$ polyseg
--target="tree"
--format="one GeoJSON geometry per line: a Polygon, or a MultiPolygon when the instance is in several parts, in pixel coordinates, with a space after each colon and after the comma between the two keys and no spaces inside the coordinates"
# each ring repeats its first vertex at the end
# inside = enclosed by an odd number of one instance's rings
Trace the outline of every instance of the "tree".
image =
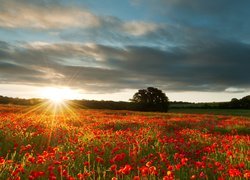
{"type": "Polygon", "coordinates": [[[239,108],[240,106],[240,101],[236,98],[232,98],[230,102],[229,103],[229,108],[239,108]]]}
{"type": "Polygon", "coordinates": [[[160,90],[156,88],[152,87],[148,87],[147,89],[141,89],[136,92],[131,100],[133,102],[136,104],[137,104],[137,108],[138,110],[147,111],[154,111],[165,112],[168,110],[169,100],[168,102],[168,97],[160,90]]]}
{"type": "Polygon", "coordinates": [[[246,109],[250,109],[250,95],[249,95],[247,96],[246,96],[239,100],[240,102],[240,104],[241,108],[246,109]]]}

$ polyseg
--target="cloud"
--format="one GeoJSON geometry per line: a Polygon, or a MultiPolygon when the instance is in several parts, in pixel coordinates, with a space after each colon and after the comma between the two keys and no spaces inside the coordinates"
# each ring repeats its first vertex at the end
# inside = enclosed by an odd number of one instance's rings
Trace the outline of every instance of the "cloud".
{"type": "Polygon", "coordinates": [[[17,1],[11,0],[5,1],[1,0],[0,15],[0,27],[11,28],[23,28],[46,29],[52,29],[75,28],[75,27],[82,28],[87,28],[98,27],[100,24],[99,18],[92,13],[86,9],[74,7],[66,7],[58,3],[56,4],[51,3],[50,5],[44,1],[39,2],[41,3],[35,3],[38,1],[17,1]]]}
{"type": "MultiPolygon", "coordinates": [[[[246,13],[248,14],[249,13],[248,9],[249,3],[249,1],[244,1],[240,3],[236,1],[232,0],[206,1],[208,0],[153,0],[129,0],[134,4],[149,7],[153,10],[158,12],[159,13],[165,12],[163,14],[174,15],[191,15],[198,14],[201,16],[207,15],[208,16],[220,16],[223,18],[225,18],[221,16],[240,14],[241,15],[246,13]]],[[[235,17],[236,19],[241,18],[239,17],[235,17]]]]}
{"type": "Polygon", "coordinates": [[[156,23],[148,21],[139,21],[135,20],[131,21],[124,21],[116,17],[110,16],[104,16],[100,18],[101,25],[97,28],[87,29],[84,30],[80,29],[73,29],[70,31],[65,31],[60,33],[59,36],[64,40],[71,42],[73,41],[78,42],[90,42],[98,44],[113,44],[117,45],[138,44],[136,45],[143,44],[161,44],[160,42],[166,40],[170,35],[169,31],[171,27],[166,27],[166,25],[162,23],[156,23]],[[165,29],[168,28],[168,31],[165,29]]]}
{"type": "Polygon", "coordinates": [[[147,8],[149,12],[147,13],[152,13],[154,17],[158,17],[164,19],[165,23],[169,23],[178,27],[174,34],[176,36],[181,36],[181,38],[195,40],[199,39],[205,41],[210,39],[210,37],[214,37],[231,40],[237,41],[250,42],[250,36],[248,32],[250,31],[250,21],[246,18],[250,16],[249,5],[250,7],[250,1],[244,1],[239,3],[238,1],[230,0],[209,1],[205,0],[142,0],[131,0],[132,3],[136,3],[137,6],[141,6],[141,8],[147,8]]]}
{"type": "Polygon", "coordinates": [[[249,73],[250,45],[244,43],[214,40],[214,43],[207,44],[201,48],[199,44],[182,48],[170,48],[165,50],[154,47],[138,46],[126,46],[121,48],[97,44],[74,44],[70,43],[52,44],[37,42],[14,46],[5,42],[0,42],[0,54],[6,54],[0,57],[0,83],[12,83],[35,84],[39,86],[62,85],[67,85],[76,88],[80,88],[90,92],[96,92],[103,93],[121,91],[125,89],[134,89],[143,88],[146,86],[156,86],[164,90],[173,91],[205,91],[207,92],[224,91],[228,92],[233,87],[242,91],[243,89],[247,91],[250,87],[249,73]]]}
{"type": "Polygon", "coordinates": [[[160,27],[154,23],[139,22],[133,21],[131,22],[127,22],[123,24],[122,25],[122,29],[126,32],[130,34],[135,36],[139,36],[151,33],[152,32],[154,32],[160,27]]]}
{"type": "Polygon", "coordinates": [[[21,1],[10,0],[6,1],[0,0],[1,5],[0,10],[0,28],[9,30],[13,32],[22,31],[25,37],[31,35],[35,36],[34,31],[35,29],[39,36],[46,35],[43,37],[51,37],[56,34],[58,38],[68,41],[100,43],[112,43],[118,45],[135,44],[139,45],[146,44],[164,44],[168,38],[172,35],[167,31],[164,23],[155,23],[151,21],[143,20],[123,20],[118,17],[114,16],[101,15],[96,12],[91,11],[82,5],[78,6],[73,3],[69,5],[64,4],[60,1],[55,0],[51,1],[41,0],[42,1],[20,0],[21,1]]]}
{"type": "Polygon", "coordinates": [[[186,47],[185,49],[181,49],[175,48],[165,51],[153,48],[145,47],[128,47],[128,52],[126,56],[127,61],[116,61],[117,65],[115,66],[118,68],[125,69],[129,72],[136,73],[142,77],[158,84],[164,84],[168,89],[185,91],[183,90],[212,91],[223,91],[229,87],[244,87],[249,88],[250,79],[248,78],[250,74],[247,67],[250,65],[248,60],[250,57],[249,53],[250,45],[233,42],[229,42],[215,42],[212,44],[208,44],[199,49],[195,46],[186,47]]]}
{"type": "Polygon", "coordinates": [[[246,91],[246,89],[242,88],[228,87],[230,88],[225,89],[226,92],[235,93],[241,93],[246,91]]]}
{"type": "MultiPolygon", "coordinates": [[[[126,88],[128,84],[132,84],[137,82],[135,78],[124,72],[114,69],[106,68],[100,64],[101,62],[96,58],[95,53],[103,57],[102,50],[96,46],[87,44],[82,45],[78,44],[54,44],[40,43],[42,42],[24,44],[21,46],[14,46],[5,42],[0,42],[0,54],[5,54],[5,56],[0,57],[0,82],[6,84],[30,84],[38,86],[67,85],[76,88],[81,88],[90,92],[105,92],[108,88],[110,92],[115,92],[126,88]],[[74,59],[79,57],[79,63],[72,65],[72,59],[74,59]],[[94,62],[99,62],[98,67],[94,67],[97,66],[94,62]],[[95,64],[86,63],[88,60],[95,64]],[[8,50],[12,48],[12,52],[8,50]]],[[[109,49],[113,48],[106,47],[104,51],[109,49]]]]}
{"type": "Polygon", "coordinates": [[[37,85],[43,82],[43,83],[46,82],[46,83],[48,82],[44,80],[46,79],[41,78],[44,74],[40,72],[24,66],[6,62],[0,62],[0,80],[1,84],[9,83],[12,84],[20,84],[24,83],[29,84],[35,84],[37,85]],[[36,82],[38,83],[33,83],[36,82]]]}

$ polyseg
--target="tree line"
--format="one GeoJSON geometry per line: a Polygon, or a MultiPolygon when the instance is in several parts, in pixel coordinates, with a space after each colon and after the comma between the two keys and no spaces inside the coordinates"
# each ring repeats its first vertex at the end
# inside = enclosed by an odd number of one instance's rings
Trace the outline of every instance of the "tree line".
{"type": "Polygon", "coordinates": [[[250,95],[249,95],[247,96],[246,96],[240,99],[234,98],[229,102],[230,103],[225,104],[228,108],[239,109],[250,109],[250,95]]]}
{"type": "Polygon", "coordinates": [[[23,105],[35,105],[40,103],[44,101],[44,100],[37,98],[26,99],[22,98],[14,98],[5,96],[1,96],[0,94],[0,104],[8,104],[23,105]]]}
{"type": "MultiPolygon", "coordinates": [[[[168,98],[165,93],[161,90],[153,87],[149,87],[147,88],[138,90],[130,100],[130,102],[126,102],[120,101],[121,102],[109,101],[83,100],[70,100],[69,103],[76,105],[81,108],[96,109],[126,110],[149,111],[167,112],[169,108],[191,108],[214,109],[250,109],[250,95],[239,99],[234,98],[229,102],[200,103],[180,102],[173,101],[175,102],[170,102],[168,98]]],[[[14,98],[4,96],[0,96],[0,104],[5,104],[28,105],[35,105],[41,103],[45,101],[45,99],[34,98],[30,99],[14,98]]]]}

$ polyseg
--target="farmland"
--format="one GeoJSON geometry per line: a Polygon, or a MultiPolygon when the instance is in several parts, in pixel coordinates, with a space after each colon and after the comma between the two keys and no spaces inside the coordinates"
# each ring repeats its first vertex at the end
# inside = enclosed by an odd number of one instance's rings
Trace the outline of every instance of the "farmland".
{"type": "Polygon", "coordinates": [[[95,110],[85,110],[69,108],[64,109],[44,110],[37,108],[27,110],[23,107],[9,107],[5,106],[0,108],[0,179],[108,179],[150,179],[228,179],[232,178],[245,179],[250,178],[250,120],[246,117],[217,115],[168,113],[144,113],[125,111],[95,110]]]}

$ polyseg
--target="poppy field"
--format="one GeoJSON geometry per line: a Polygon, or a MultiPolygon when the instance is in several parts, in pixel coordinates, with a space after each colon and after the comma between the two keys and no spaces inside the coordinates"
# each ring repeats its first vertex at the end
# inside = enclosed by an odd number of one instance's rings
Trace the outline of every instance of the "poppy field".
{"type": "Polygon", "coordinates": [[[77,109],[63,112],[25,111],[21,108],[0,108],[0,179],[52,179],[65,179],[74,180],[92,179],[133,180],[184,179],[250,179],[250,119],[245,117],[197,114],[153,113],[144,113],[125,111],[95,110],[85,110],[77,109]]]}

